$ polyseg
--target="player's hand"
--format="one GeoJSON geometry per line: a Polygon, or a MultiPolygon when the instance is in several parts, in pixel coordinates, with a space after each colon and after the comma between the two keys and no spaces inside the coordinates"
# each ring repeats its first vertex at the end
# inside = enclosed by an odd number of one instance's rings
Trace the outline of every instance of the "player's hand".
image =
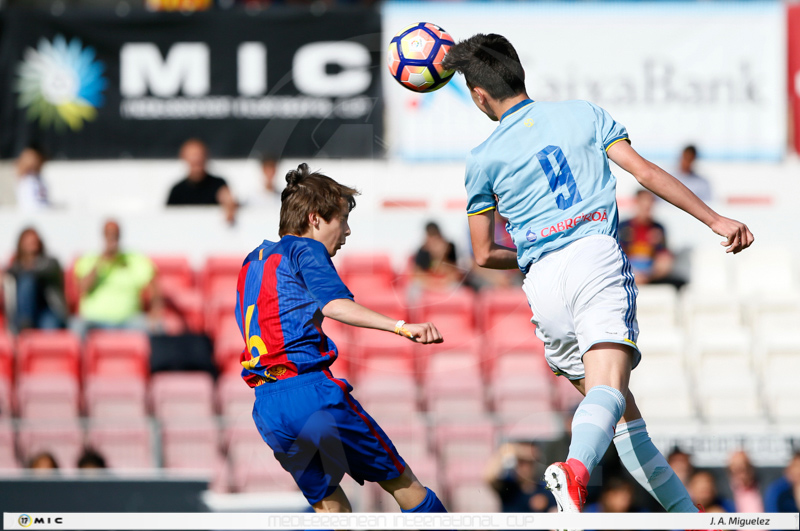
{"type": "Polygon", "coordinates": [[[443,339],[440,333],[432,323],[428,322],[427,323],[411,324],[405,324],[400,331],[400,334],[415,342],[424,344],[435,343],[442,343],[443,339]]]}
{"type": "Polygon", "coordinates": [[[720,245],[727,247],[726,252],[736,254],[750,246],[754,242],[754,237],[746,225],[735,220],[723,217],[720,217],[720,219],[711,225],[711,229],[717,234],[726,238],[720,245]]]}

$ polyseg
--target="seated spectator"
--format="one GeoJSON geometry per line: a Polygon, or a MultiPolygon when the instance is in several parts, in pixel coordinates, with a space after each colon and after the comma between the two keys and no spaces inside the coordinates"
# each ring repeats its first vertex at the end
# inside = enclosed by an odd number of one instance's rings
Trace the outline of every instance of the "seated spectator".
{"type": "Polygon", "coordinates": [[[708,180],[696,174],[694,168],[694,164],[697,157],[697,149],[692,145],[688,145],[682,151],[681,156],[677,170],[672,174],[703,201],[708,203],[712,198],[712,192],[710,184],[708,180]]]}
{"type": "Polygon", "coordinates": [[[503,444],[487,464],[484,475],[486,481],[497,493],[501,502],[502,512],[547,512],[556,505],[553,496],[548,492],[542,479],[544,468],[540,458],[539,448],[533,442],[515,442],[503,444]]]}
{"type": "Polygon", "coordinates": [[[667,462],[684,485],[688,485],[689,481],[694,474],[695,470],[691,462],[691,456],[678,448],[674,448],[667,457],[667,462]]]}
{"type": "Polygon", "coordinates": [[[155,267],[147,256],[134,252],[121,251],[119,246],[120,236],[120,227],[116,221],[108,220],[103,227],[104,248],[101,254],[87,254],[80,258],[75,265],[75,274],[78,281],[79,295],[79,318],[75,323],[76,332],[84,336],[87,330],[94,328],[117,329],[139,329],[156,328],[162,312],[162,303],[155,279],[155,267]],[[146,294],[150,299],[150,321],[149,324],[142,313],[143,299],[146,294]]]}
{"type": "Polygon", "coordinates": [[[463,272],[457,267],[457,258],[455,245],[444,238],[438,225],[434,222],[428,222],[425,228],[425,241],[414,257],[413,276],[415,286],[424,290],[443,290],[452,289],[460,283],[463,277],[463,272]]]}
{"type": "Polygon", "coordinates": [[[258,187],[255,192],[248,196],[247,203],[248,206],[263,207],[274,209],[279,212],[281,205],[281,192],[276,189],[276,178],[278,163],[278,159],[271,155],[265,155],[261,160],[262,179],[258,187]]]}
{"type": "Polygon", "coordinates": [[[773,513],[778,512],[786,512],[793,513],[798,512],[798,507],[800,507],[800,452],[796,452],[786,468],[782,477],[770,484],[767,488],[765,493],[764,508],[765,512],[773,513]]]}
{"type": "Polygon", "coordinates": [[[170,192],[167,202],[167,206],[191,205],[222,205],[227,221],[232,224],[235,220],[237,204],[225,180],[221,178],[208,173],[206,167],[208,158],[207,149],[204,143],[197,139],[190,139],[185,142],[180,150],[180,158],[187,164],[188,172],[186,177],[174,185],[170,192]]]}
{"type": "Polygon", "coordinates": [[[49,207],[47,189],[41,177],[41,171],[45,161],[45,155],[39,150],[29,146],[21,152],[16,161],[16,171],[18,179],[16,185],[16,195],[18,208],[25,211],[34,211],[49,207]]]}
{"type": "Polygon", "coordinates": [[[755,470],[746,452],[742,451],[736,451],[731,454],[729,460],[727,469],[730,487],[732,493],[735,512],[748,513],[757,513],[764,512],[764,505],[755,470]]]}
{"type": "Polygon", "coordinates": [[[709,471],[696,471],[686,486],[691,498],[693,502],[702,506],[706,512],[733,512],[733,507],[730,502],[721,498],[718,494],[715,478],[709,471]]]}
{"type": "Polygon", "coordinates": [[[77,463],[77,468],[82,469],[107,469],[105,460],[101,454],[90,448],[85,448],[77,463]]]}
{"type": "Polygon", "coordinates": [[[639,190],[636,195],[636,213],[634,217],[620,223],[618,232],[620,244],[631,264],[637,285],[670,283],[678,287],[682,286],[686,282],[673,276],[672,272],[674,261],[672,253],[668,249],[666,243],[666,235],[664,227],[653,219],[652,212],[655,196],[647,190],[639,190]]]}
{"type": "Polygon", "coordinates": [[[599,500],[595,503],[589,504],[585,507],[583,512],[592,513],[622,513],[641,512],[641,509],[634,506],[634,490],[632,484],[621,477],[617,476],[612,476],[603,484],[599,500]]]}
{"type": "Polygon", "coordinates": [[[49,473],[53,473],[59,469],[58,463],[53,455],[48,452],[41,452],[28,459],[27,468],[32,470],[37,473],[41,473],[45,474],[49,473]]]}
{"type": "Polygon", "coordinates": [[[62,269],[57,260],[47,255],[42,240],[34,228],[26,228],[21,233],[18,239],[16,252],[9,267],[4,276],[5,313],[9,318],[9,325],[12,332],[17,333],[26,329],[49,329],[64,328],[67,315],[62,269]]]}

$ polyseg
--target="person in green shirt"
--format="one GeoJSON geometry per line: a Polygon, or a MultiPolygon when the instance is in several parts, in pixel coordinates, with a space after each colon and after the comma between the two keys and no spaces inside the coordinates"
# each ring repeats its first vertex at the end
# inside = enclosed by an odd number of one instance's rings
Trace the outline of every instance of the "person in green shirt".
{"type": "Polygon", "coordinates": [[[120,226],[115,220],[109,220],[103,226],[104,250],[99,254],[94,253],[85,255],[78,260],[75,266],[75,275],[78,282],[79,294],[79,318],[75,328],[82,334],[93,328],[118,329],[139,329],[144,330],[156,327],[162,310],[162,303],[155,279],[155,267],[151,260],[143,254],[120,250],[120,226]],[[149,319],[143,315],[143,302],[147,295],[150,301],[149,319]]]}

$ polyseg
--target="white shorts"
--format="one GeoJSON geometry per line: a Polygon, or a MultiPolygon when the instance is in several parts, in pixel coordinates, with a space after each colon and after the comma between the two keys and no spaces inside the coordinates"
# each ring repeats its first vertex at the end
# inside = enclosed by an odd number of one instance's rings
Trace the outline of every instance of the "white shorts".
{"type": "Polygon", "coordinates": [[[637,346],[638,328],[636,317],[636,297],[638,292],[628,260],[615,238],[604,235],[594,235],[582,238],[559,250],[549,253],[531,265],[523,284],[533,315],[531,322],[536,325],[536,335],[545,343],[545,357],[554,373],[575,380],[586,377],[582,357],[594,344],[605,342],[625,344],[634,347],[636,355],[633,366],[638,365],[641,357],[637,346]]]}

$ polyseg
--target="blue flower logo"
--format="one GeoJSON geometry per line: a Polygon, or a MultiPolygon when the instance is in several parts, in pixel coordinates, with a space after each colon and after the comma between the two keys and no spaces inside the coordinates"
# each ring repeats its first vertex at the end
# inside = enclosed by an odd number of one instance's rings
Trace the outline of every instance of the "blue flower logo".
{"type": "Polygon", "coordinates": [[[37,49],[27,48],[18,67],[18,77],[15,89],[19,93],[18,108],[27,109],[27,116],[30,121],[38,121],[43,129],[52,125],[58,130],[63,130],[66,125],[73,131],[79,131],[85,122],[94,120],[97,115],[96,109],[104,104],[103,90],[107,87],[107,81],[102,75],[105,68],[102,62],[96,60],[95,50],[90,47],[83,48],[80,39],[74,38],[68,42],[63,35],[57,35],[50,44],[45,38],[39,41],[37,49]]]}

